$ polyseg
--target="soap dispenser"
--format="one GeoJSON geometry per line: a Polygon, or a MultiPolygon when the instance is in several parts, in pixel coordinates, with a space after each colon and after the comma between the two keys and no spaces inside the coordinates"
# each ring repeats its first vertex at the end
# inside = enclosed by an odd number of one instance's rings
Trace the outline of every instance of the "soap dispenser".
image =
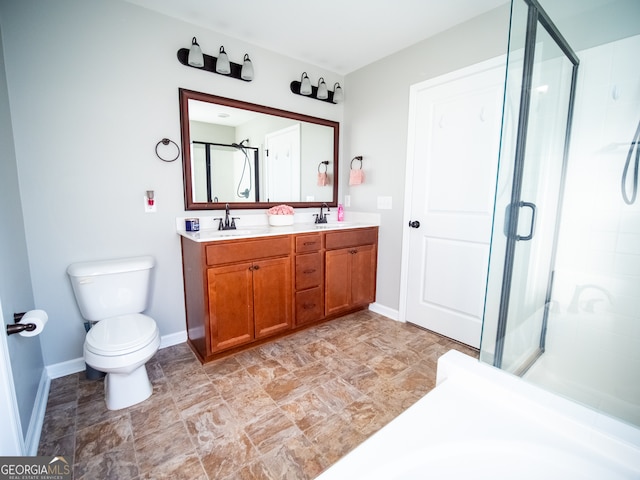
{"type": "Polygon", "coordinates": [[[342,204],[340,204],[338,205],[337,218],[338,222],[340,222],[344,221],[344,209],[342,204]]]}

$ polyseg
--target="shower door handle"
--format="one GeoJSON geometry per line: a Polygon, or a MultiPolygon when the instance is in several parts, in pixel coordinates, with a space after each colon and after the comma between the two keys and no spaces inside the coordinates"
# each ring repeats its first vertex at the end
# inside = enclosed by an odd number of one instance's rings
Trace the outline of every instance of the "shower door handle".
{"type": "Polygon", "coordinates": [[[534,234],[535,223],[536,213],[536,206],[534,203],[521,201],[517,206],[521,208],[523,207],[527,207],[531,209],[531,217],[530,230],[528,235],[524,236],[516,235],[516,241],[527,241],[532,239],[534,234]]]}
{"type": "Polygon", "coordinates": [[[531,209],[532,213],[531,217],[530,230],[528,235],[522,236],[517,234],[517,225],[513,227],[515,231],[514,233],[514,237],[516,241],[527,241],[532,239],[534,234],[536,213],[536,206],[534,203],[521,201],[516,204],[512,204],[508,205],[505,213],[505,217],[504,230],[505,236],[509,237],[509,226],[511,222],[511,212],[513,208],[518,208],[527,207],[531,209]]]}

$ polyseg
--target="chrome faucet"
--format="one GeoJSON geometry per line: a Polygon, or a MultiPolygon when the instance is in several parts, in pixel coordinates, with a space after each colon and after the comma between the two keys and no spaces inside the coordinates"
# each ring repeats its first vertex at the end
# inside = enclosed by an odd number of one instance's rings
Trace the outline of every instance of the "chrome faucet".
{"type": "Polygon", "coordinates": [[[318,214],[314,214],[315,218],[316,216],[314,223],[319,224],[326,224],[327,222],[327,213],[323,214],[323,208],[326,207],[326,211],[328,212],[330,211],[329,207],[326,203],[322,203],[320,209],[320,213],[318,214]]]}
{"type": "Polygon", "coordinates": [[[227,202],[225,209],[225,216],[224,220],[220,217],[213,218],[215,220],[219,220],[218,230],[235,230],[236,228],[235,220],[239,220],[239,217],[231,217],[229,204],[227,202]]]}

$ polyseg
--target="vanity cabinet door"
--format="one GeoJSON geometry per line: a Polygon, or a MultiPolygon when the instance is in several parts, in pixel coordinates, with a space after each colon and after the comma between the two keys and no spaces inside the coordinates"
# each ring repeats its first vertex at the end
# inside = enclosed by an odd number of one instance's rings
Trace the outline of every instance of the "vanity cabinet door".
{"type": "Polygon", "coordinates": [[[326,251],[325,312],[327,316],[359,306],[365,305],[375,300],[376,256],[376,249],[374,245],[363,245],[359,246],[326,251]]]}
{"type": "Polygon", "coordinates": [[[292,298],[291,261],[290,257],[285,257],[253,262],[253,289],[255,334],[255,338],[262,338],[291,328],[292,322],[292,298]]]}
{"type": "Polygon", "coordinates": [[[349,308],[350,292],[350,249],[341,249],[326,252],[325,263],[325,276],[326,280],[325,287],[325,314],[329,315],[349,308]]]}
{"type": "Polygon", "coordinates": [[[209,321],[211,348],[211,352],[217,352],[250,342],[254,339],[254,320],[253,271],[251,261],[225,266],[209,268],[207,272],[208,284],[209,321]]]}
{"type": "Polygon", "coordinates": [[[350,301],[351,305],[361,305],[371,303],[375,301],[376,266],[376,248],[372,245],[366,245],[355,248],[356,253],[351,255],[351,263],[350,267],[351,271],[351,297],[350,301]]]}

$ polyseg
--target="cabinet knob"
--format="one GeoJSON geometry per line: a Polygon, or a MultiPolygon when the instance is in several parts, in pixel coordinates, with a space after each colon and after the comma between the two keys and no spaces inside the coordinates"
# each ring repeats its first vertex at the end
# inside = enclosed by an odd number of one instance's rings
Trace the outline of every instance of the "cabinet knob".
{"type": "Polygon", "coordinates": [[[355,249],[352,250],[351,249],[349,253],[352,254],[356,254],[359,252],[355,249]]]}
{"type": "Polygon", "coordinates": [[[315,272],[317,270],[315,269],[308,269],[303,271],[304,274],[311,274],[315,272]]]}

